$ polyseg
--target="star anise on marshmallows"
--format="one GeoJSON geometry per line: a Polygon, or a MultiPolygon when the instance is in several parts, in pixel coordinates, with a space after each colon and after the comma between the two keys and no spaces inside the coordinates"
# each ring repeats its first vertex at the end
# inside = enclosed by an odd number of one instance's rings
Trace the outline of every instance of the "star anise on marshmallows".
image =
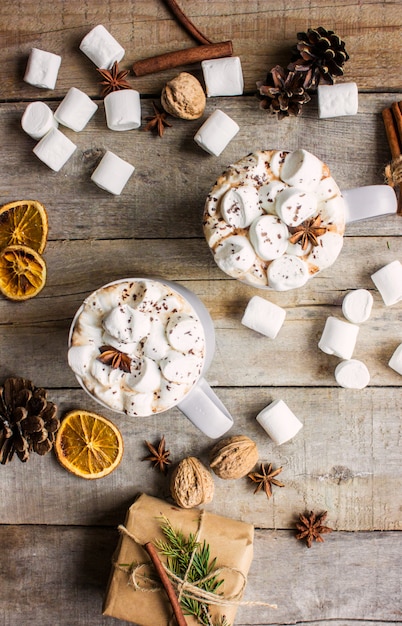
{"type": "Polygon", "coordinates": [[[120,369],[125,372],[129,373],[131,370],[131,359],[128,355],[109,345],[104,345],[99,348],[101,354],[96,358],[101,362],[106,365],[110,366],[114,369],[120,369]]]}
{"type": "Polygon", "coordinates": [[[118,63],[116,60],[110,70],[97,68],[97,70],[101,75],[104,80],[99,83],[103,86],[101,93],[101,97],[104,97],[110,93],[116,91],[124,89],[132,89],[131,85],[125,80],[126,76],[129,74],[129,70],[125,70],[119,71],[118,63]]]}
{"type": "Polygon", "coordinates": [[[309,242],[314,246],[320,245],[317,238],[323,235],[327,232],[327,228],[322,226],[322,220],[320,216],[317,216],[306,220],[296,227],[290,227],[291,236],[289,238],[289,242],[293,244],[300,243],[303,251],[307,249],[309,242]]]}

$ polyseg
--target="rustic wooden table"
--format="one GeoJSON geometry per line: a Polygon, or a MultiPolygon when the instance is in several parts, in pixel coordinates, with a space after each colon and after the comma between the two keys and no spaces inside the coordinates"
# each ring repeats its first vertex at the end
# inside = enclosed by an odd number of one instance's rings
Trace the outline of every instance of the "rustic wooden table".
{"type": "MultiPolygon", "coordinates": [[[[120,67],[129,68],[136,59],[195,45],[160,0],[91,2],[55,0],[51,3],[22,0],[0,4],[2,66],[0,90],[0,203],[26,198],[37,198],[47,207],[50,229],[46,256],[48,282],[37,298],[17,304],[0,297],[0,382],[10,375],[26,377],[49,390],[49,398],[58,404],[60,416],[72,408],[100,409],[80,388],[66,362],[67,335],[74,312],[90,291],[114,279],[145,274],[176,280],[196,292],[210,312],[216,328],[217,350],[207,378],[234,416],[233,434],[245,433],[258,443],[261,460],[283,466],[284,489],[276,489],[270,501],[261,493],[255,495],[248,479],[231,482],[216,479],[215,497],[208,510],[255,524],[255,549],[245,599],[277,603],[278,608],[240,607],[237,624],[382,624],[402,623],[401,578],[402,541],[401,452],[402,378],[386,364],[401,339],[401,306],[385,307],[369,276],[377,269],[402,255],[402,217],[378,218],[348,226],[343,251],[335,264],[299,290],[269,294],[269,299],[286,309],[287,321],[275,341],[261,337],[239,323],[247,302],[257,291],[225,276],[216,266],[202,235],[201,219],[205,194],[226,165],[256,149],[305,147],[326,162],[342,189],[383,182],[383,171],[390,158],[380,111],[402,98],[400,66],[402,6],[399,0],[289,2],[181,0],[181,7],[213,41],[231,39],[244,71],[245,91],[242,97],[209,98],[204,117],[219,107],[239,123],[240,131],[219,158],[206,155],[192,139],[201,122],[174,120],[162,138],[141,130],[119,133],[107,130],[95,67],[77,46],[93,25],[104,24],[127,51],[120,67]],[[319,120],[315,94],[301,116],[279,122],[259,109],[254,86],[275,64],[286,64],[297,32],[321,25],[334,30],[344,39],[350,56],[343,81],[355,81],[359,88],[359,112],[356,116],[319,120]],[[72,85],[83,90],[99,104],[99,110],[82,133],[62,129],[79,147],[59,173],[52,172],[31,153],[35,142],[21,130],[20,120],[28,101],[45,100],[53,110],[72,85]],[[371,319],[362,325],[354,356],[364,361],[371,372],[370,386],[360,392],[337,387],[333,374],[337,360],[316,348],[327,315],[338,315],[345,292],[357,288],[370,289],[375,300],[371,319]],[[285,400],[305,425],[291,442],[276,447],[254,420],[259,411],[277,397],[285,400]],[[137,169],[119,198],[102,191],[90,181],[90,174],[107,148],[134,164],[137,169]],[[63,57],[55,90],[40,90],[22,81],[32,46],[56,53],[63,57]],[[299,512],[328,510],[328,523],[337,531],[309,550],[293,536],[299,512]]],[[[52,453],[23,464],[16,459],[1,468],[1,586],[0,623],[4,626],[96,626],[123,623],[100,614],[118,528],[137,492],[169,498],[167,482],[142,462],[145,439],[157,441],[164,433],[174,461],[190,454],[207,461],[211,441],[197,431],[176,408],[162,415],[139,420],[102,412],[118,424],[125,442],[124,460],[115,472],[99,481],[84,481],[62,470],[52,453]]],[[[165,81],[178,73],[179,69],[128,80],[141,93],[142,117],[149,115],[165,81]]],[[[200,77],[200,65],[181,67],[200,77]]]]}

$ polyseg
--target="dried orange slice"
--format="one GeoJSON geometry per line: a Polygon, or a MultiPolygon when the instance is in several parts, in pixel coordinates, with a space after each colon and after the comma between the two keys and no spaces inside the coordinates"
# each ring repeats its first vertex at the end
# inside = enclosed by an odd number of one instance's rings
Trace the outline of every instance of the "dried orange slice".
{"type": "Polygon", "coordinates": [[[0,253],[0,291],[7,297],[12,300],[20,301],[29,299],[37,295],[45,285],[46,279],[46,264],[39,253],[27,246],[21,245],[12,245],[3,249],[0,253]]]}
{"type": "Polygon", "coordinates": [[[9,203],[0,207],[0,250],[11,245],[27,245],[39,253],[42,253],[46,245],[48,230],[48,221],[46,209],[40,202],[33,200],[23,200],[9,203]]]}
{"type": "Polygon", "coordinates": [[[75,410],[68,413],[64,418],[57,433],[54,448],[58,460],[64,468],[76,475],[86,479],[95,479],[103,477],[112,472],[120,463],[123,453],[123,441],[120,431],[111,421],[95,413],[82,410],[75,410]]]}

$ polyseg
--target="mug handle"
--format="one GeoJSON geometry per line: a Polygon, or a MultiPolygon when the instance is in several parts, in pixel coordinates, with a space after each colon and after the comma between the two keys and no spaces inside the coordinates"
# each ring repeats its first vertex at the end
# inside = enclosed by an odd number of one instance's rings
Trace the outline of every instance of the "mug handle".
{"type": "Polygon", "coordinates": [[[395,214],[397,211],[397,198],[395,192],[391,186],[385,184],[381,185],[372,185],[346,190],[342,190],[342,195],[346,203],[345,220],[346,224],[383,215],[395,214]]]}
{"type": "Polygon", "coordinates": [[[184,415],[200,430],[210,438],[215,439],[223,435],[232,427],[234,422],[231,415],[204,378],[201,378],[193,389],[184,399],[179,402],[177,406],[184,415]]]}

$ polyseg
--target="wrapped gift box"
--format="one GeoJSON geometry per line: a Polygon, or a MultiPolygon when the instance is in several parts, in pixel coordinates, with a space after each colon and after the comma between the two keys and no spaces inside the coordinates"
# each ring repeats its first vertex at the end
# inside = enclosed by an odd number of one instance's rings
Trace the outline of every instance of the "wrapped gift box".
{"type": "MultiPolygon", "coordinates": [[[[166,539],[161,528],[161,517],[167,518],[174,529],[181,532],[187,538],[192,532],[201,543],[205,540],[210,547],[211,560],[216,557],[216,568],[223,568],[217,578],[225,580],[218,590],[224,599],[236,598],[235,602],[225,606],[209,604],[209,611],[215,622],[224,615],[229,623],[233,624],[237,608],[237,603],[241,596],[253,556],[254,529],[252,525],[196,509],[181,509],[169,503],[142,493],[129,509],[121,536],[113,560],[113,566],[103,608],[103,614],[144,626],[167,626],[172,623],[172,609],[164,589],[150,591],[146,583],[138,589],[133,582],[132,575],[133,567],[141,566],[141,578],[146,570],[150,578],[155,578],[148,554],[143,547],[146,543],[166,539]]],[[[196,626],[197,620],[191,616],[186,616],[187,626],[196,626]]]]}

